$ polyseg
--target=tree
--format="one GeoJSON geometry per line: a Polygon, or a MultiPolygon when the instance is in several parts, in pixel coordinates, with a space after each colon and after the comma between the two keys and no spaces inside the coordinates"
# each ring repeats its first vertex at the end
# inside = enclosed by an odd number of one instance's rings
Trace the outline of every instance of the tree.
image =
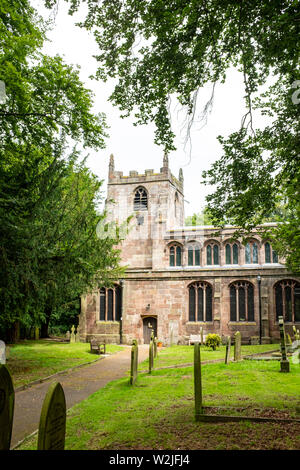
{"type": "Polygon", "coordinates": [[[13,327],[13,337],[18,321],[27,326],[44,325],[44,335],[52,315],[57,315],[78,300],[79,296],[94,285],[107,284],[120,275],[118,264],[120,254],[113,246],[118,243],[118,236],[100,240],[95,233],[97,225],[105,215],[98,215],[96,208],[100,196],[101,182],[78,159],[83,157],[73,147],[80,142],[86,147],[103,148],[106,128],[104,116],[100,113],[96,115],[92,113],[93,97],[80,81],[78,69],[65,64],[59,56],[47,57],[40,52],[47,28],[27,0],[18,0],[11,2],[4,0],[0,7],[0,78],[5,84],[6,100],[1,100],[0,107],[0,321],[0,328],[2,335],[13,327]]]}
{"type": "MultiPolygon", "coordinates": [[[[174,95],[186,109],[192,123],[198,90],[207,83],[223,82],[230,67],[236,67],[243,76],[245,88],[245,100],[248,110],[241,123],[241,127],[226,140],[219,137],[225,155],[204,174],[204,182],[218,185],[215,193],[208,198],[208,207],[221,226],[226,219],[240,225],[246,232],[263,221],[268,214],[272,213],[281,198],[287,201],[288,215],[273,235],[277,241],[277,251],[287,256],[287,264],[294,272],[299,272],[299,243],[290,242],[299,239],[299,96],[300,6],[298,0],[246,0],[238,2],[231,0],[130,0],[88,2],[88,14],[80,26],[93,31],[99,47],[97,79],[106,80],[110,77],[119,79],[110,99],[125,115],[134,114],[139,125],[153,121],[156,125],[155,143],[164,145],[166,151],[174,150],[173,137],[169,113],[169,99],[174,95]],[[255,104],[263,114],[272,115],[272,123],[261,130],[255,129],[253,118],[253,106],[261,85],[268,85],[268,79],[272,76],[276,82],[255,104]]],[[[80,0],[69,0],[71,15],[79,8],[80,0]]],[[[56,4],[57,0],[45,0],[49,8],[56,4]]]]}
{"type": "Polygon", "coordinates": [[[186,217],[185,221],[185,225],[189,226],[192,225],[194,226],[199,225],[213,225],[214,221],[208,208],[205,206],[201,212],[197,214],[198,213],[195,213],[191,216],[186,217]]]}

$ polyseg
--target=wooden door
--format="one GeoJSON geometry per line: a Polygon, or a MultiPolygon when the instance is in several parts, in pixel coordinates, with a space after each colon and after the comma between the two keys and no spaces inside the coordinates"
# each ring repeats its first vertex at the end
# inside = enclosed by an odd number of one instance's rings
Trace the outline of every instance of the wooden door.
{"type": "Polygon", "coordinates": [[[150,342],[151,337],[152,329],[154,330],[154,336],[157,337],[157,319],[154,317],[146,317],[144,318],[143,319],[143,332],[144,344],[149,344],[150,342]]]}

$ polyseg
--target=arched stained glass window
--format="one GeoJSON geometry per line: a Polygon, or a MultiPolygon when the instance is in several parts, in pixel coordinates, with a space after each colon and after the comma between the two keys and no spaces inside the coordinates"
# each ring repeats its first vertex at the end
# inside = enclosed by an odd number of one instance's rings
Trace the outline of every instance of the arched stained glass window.
{"type": "Polygon", "coordinates": [[[235,242],[232,246],[228,242],[225,247],[225,260],[226,264],[238,264],[238,246],[235,242]]]}
{"type": "Polygon", "coordinates": [[[209,244],[206,249],[207,255],[207,265],[211,265],[212,263],[211,247],[209,244]]]}
{"type": "Polygon", "coordinates": [[[238,258],[238,246],[235,242],[235,245],[234,243],[232,247],[233,255],[233,264],[237,264],[239,263],[238,258]]]}
{"type": "Polygon", "coordinates": [[[252,241],[249,242],[248,241],[245,247],[245,264],[258,264],[258,246],[256,242],[252,241]]]}
{"type": "Polygon", "coordinates": [[[200,266],[200,250],[199,246],[195,244],[196,245],[190,245],[188,248],[188,265],[191,266],[200,266]]]}
{"type": "Polygon", "coordinates": [[[226,264],[231,264],[231,246],[230,244],[226,244],[225,251],[226,264]]]}
{"type": "Polygon", "coordinates": [[[136,190],[134,198],[134,210],[137,211],[147,210],[148,208],[148,199],[146,190],[142,187],[140,187],[136,190]]]}
{"type": "Polygon", "coordinates": [[[122,291],[120,286],[116,286],[115,288],[100,288],[100,313],[99,317],[100,321],[120,321],[121,316],[122,302],[122,291]]]}
{"type": "Polygon", "coordinates": [[[189,321],[199,321],[208,322],[212,321],[212,287],[206,282],[196,282],[189,286],[189,321]]]}
{"type": "Polygon", "coordinates": [[[279,315],[283,317],[285,322],[300,322],[300,282],[293,280],[289,279],[280,281],[275,284],[275,294],[276,314],[276,318],[278,322],[279,315]]]}
{"type": "Polygon", "coordinates": [[[170,267],[179,266],[183,265],[182,264],[182,250],[180,246],[178,245],[171,245],[169,249],[169,263],[170,267]]]}
{"type": "Polygon", "coordinates": [[[273,250],[273,249],[269,242],[266,242],[264,248],[265,246],[265,263],[278,263],[278,256],[275,250],[273,250]]]}
{"type": "Polygon", "coordinates": [[[214,243],[211,243],[207,245],[206,250],[206,255],[207,265],[219,265],[219,247],[218,245],[214,243]]]}
{"type": "Polygon", "coordinates": [[[254,291],[253,286],[250,282],[246,281],[236,281],[230,285],[230,321],[254,321],[254,291]]]}

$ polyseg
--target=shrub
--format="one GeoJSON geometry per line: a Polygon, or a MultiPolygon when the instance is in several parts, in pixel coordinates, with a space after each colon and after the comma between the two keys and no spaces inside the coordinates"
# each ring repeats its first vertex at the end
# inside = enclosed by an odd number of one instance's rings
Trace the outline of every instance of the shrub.
{"type": "Polygon", "coordinates": [[[221,337],[217,334],[208,334],[206,338],[205,345],[212,348],[214,350],[216,350],[217,346],[218,348],[221,342],[221,337]]]}

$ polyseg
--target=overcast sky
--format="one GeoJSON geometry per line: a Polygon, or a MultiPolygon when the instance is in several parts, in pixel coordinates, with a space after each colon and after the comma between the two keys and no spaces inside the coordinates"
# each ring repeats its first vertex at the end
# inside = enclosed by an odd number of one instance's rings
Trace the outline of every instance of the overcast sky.
{"type": "MultiPolygon", "coordinates": [[[[157,172],[162,167],[163,149],[154,144],[154,125],[134,127],[132,118],[121,119],[119,110],[115,108],[108,102],[108,98],[113,89],[113,83],[104,83],[89,79],[90,75],[94,73],[97,67],[97,61],[91,56],[97,53],[97,46],[92,34],[74,25],[79,16],[68,16],[66,3],[60,0],[53,30],[47,34],[49,39],[44,48],[44,52],[50,55],[60,54],[67,63],[81,65],[80,76],[87,88],[93,90],[95,97],[94,112],[105,112],[107,117],[109,138],[106,139],[106,148],[96,152],[91,150],[87,163],[93,172],[100,178],[106,180],[103,188],[106,192],[109,155],[113,153],[115,157],[115,169],[128,175],[130,170],[135,170],[143,173],[145,169],[153,169],[157,172]]],[[[233,70],[228,73],[228,78],[225,84],[217,84],[215,91],[213,107],[206,125],[195,122],[191,134],[192,148],[184,148],[184,141],[185,133],[182,127],[184,112],[177,112],[181,109],[173,103],[172,120],[176,134],[176,144],[177,150],[169,154],[169,162],[172,173],[178,178],[179,168],[183,168],[184,179],[185,207],[185,215],[190,215],[201,210],[205,203],[205,196],[212,190],[200,183],[202,171],[208,168],[221,154],[222,149],[217,140],[218,135],[226,136],[239,128],[245,110],[243,101],[244,91],[241,74],[233,70]]],[[[208,85],[199,95],[197,108],[196,121],[198,120],[202,110],[211,94],[212,86],[208,85]]],[[[32,4],[44,18],[48,18],[52,12],[43,8],[43,0],[31,0],[32,4]]]]}

